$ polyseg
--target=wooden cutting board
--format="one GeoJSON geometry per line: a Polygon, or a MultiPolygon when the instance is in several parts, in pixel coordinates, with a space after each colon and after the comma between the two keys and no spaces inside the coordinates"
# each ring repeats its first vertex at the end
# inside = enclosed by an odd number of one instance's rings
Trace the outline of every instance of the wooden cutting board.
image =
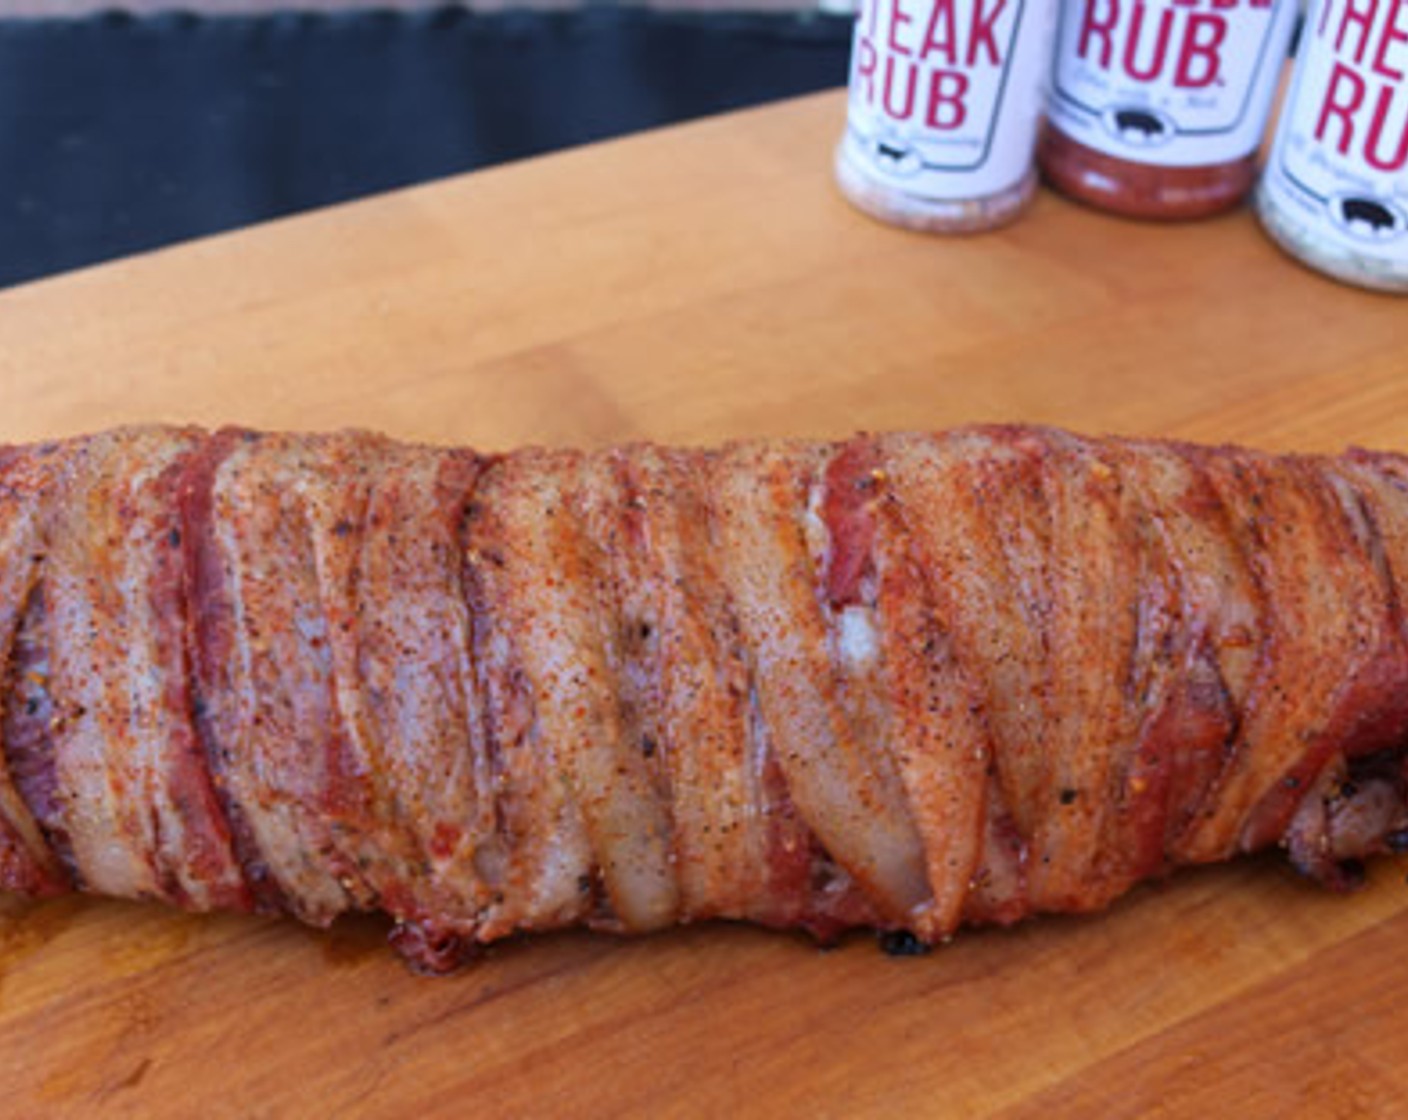
{"type": "MultiPolygon", "coordinates": [[[[1118,222],[1044,195],[1023,222],[1003,233],[947,241],[897,232],[853,213],[831,189],[828,160],[843,119],[840,95],[828,94],[459,178],[0,293],[0,438],[18,441],[154,418],[311,429],[360,424],[407,437],[502,448],[528,441],[593,445],[637,438],[684,441],[1017,420],[1314,450],[1359,442],[1408,450],[1408,301],[1338,287],[1279,256],[1246,213],[1178,228],[1118,222]]],[[[823,953],[802,938],[714,925],[628,942],[577,934],[506,944],[453,980],[416,979],[384,951],[379,923],[355,920],[324,934],[250,917],[189,918],[153,906],[67,900],[31,906],[7,899],[0,920],[0,1076],[6,1116],[969,1116],[1395,1116],[1408,1107],[1408,865],[1383,860],[1357,897],[1330,897],[1265,857],[1139,890],[1100,918],[1043,920],[1006,932],[974,932],[923,959],[887,959],[863,936],[823,953]]]]}

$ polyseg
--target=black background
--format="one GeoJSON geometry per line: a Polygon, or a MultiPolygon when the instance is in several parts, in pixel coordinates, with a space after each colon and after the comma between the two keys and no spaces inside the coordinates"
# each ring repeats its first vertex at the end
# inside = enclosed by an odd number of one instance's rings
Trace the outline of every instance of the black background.
{"type": "Polygon", "coordinates": [[[823,15],[684,13],[591,7],[567,12],[476,15],[458,8],[416,13],[289,14],[244,18],[100,16],[76,21],[0,21],[0,286],[291,212],[613,135],[845,83],[850,20],[823,15]]]}

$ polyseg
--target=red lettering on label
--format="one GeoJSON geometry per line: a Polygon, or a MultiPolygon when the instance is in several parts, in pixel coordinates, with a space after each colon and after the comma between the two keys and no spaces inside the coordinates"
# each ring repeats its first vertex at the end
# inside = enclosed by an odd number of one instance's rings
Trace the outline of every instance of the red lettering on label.
{"type": "Polygon", "coordinates": [[[1193,14],[1189,18],[1175,70],[1174,85],[1179,88],[1200,89],[1213,85],[1220,77],[1221,48],[1228,35],[1228,26],[1225,19],[1217,15],[1193,14]]]}
{"type": "Polygon", "coordinates": [[[1323,39],[1326,34],[1328,25],[1328,21],[1333,9],[1333,3],[1327,2],[1322,4],[1320,13],[1321,17],[1319,24],[1316,30],[1316,36],[1323,39]]]}
{"type": "Polygon", "coordinates": [[[1401,120],[1398,125],[1399,133],[1396,149],[1389,155],[1383,148],[1385,137],[1393,134],[1388,122],[1394,105],[1396,89],[1402,89],[1388,84],[1380,84],[1365,143],[1365,159],[1369,166],[1381,172],[1396,172],[1408,167],[1408,106],[1401,98],[1399,105],[1401,120]]]}
{"type": "Polygon", "coordinates": [[[1335,51],[1337,55],[1344,55],[1346,39],[1354,28],[1357,32],[1357,44],[1353,51],[1353,59],[1357,64],[1362,62],[1369,43],[1372,24],[1378,9],[1379,0],[1368,0],[1362,7],[1356,5],[1355,0],[1345,0],[1335,42],[1335,51]]]}
{"type": "Polygon", "coordinates": [[[1114,50],[1113,31],[1119,19],[1119,0],[1109,0],[1104,21],[1097,18],[1097,7],[1100,0],[1087,0],[1081,27],[1077,53],[1078,57],[1088,60],[1092,44],[1099,39],[1099,55],[1097,65],[1103,69],[1108,69],[1111,64],[1114,50]]]}
{"type": "Polygon", "coordinates": [[[967,115],[965,100],[970,84],[969,76],[959,71],[936,70],[931,74],[926,121],[929,127],[939,130],[950,130],[960,128],[965,123],[967,115]]]}
{"type": "Polygon", "coordinates": [[[1273,0],[1167,0],[1171,7],[1185,9],[1193,9],[1206,8],[1216,12],[1228,12],[1242,6],[1255,10],[1267,9],[1273,7],[1273,0]]]}
{"type": "Polygon", "coordinates": [[[993,66],[1000,66],[1002,61],[996,37],[996,25],[1006,5],[1007,0],[998,0],[985,15],[983,0],[974,0],[973,11],[966,61],[968,67],[976,66],[980,48],[986,49],[989,63],[993,66]]]}
{"type": "Polygon", "coordinates": [[[927,59],[930,55],[937,54],[950,66],[958,65],[958,53],[953,0],[936,0],[932,5],[924,42],[919,55],[921,60],[927,59]]]}
{"type": "Polygon", "coordinates": [[[970,100],[974,86],[981,80],[997,81],[1001,75],[981,72],[1003,67],[1008,44],[1003,37],[1012,33],[1019,5],[1009,0],[928,0],[928,9],[921,19],[917,9],[907,13],[902,5],[908,0],[866,0],[861,13],[852,58],[851,97],[893,120],[924,125],[939,132],[971,127],[970,100]]]}
{"type": "Polygon", "coordinates": [[[883,84],[884,91],[882,101],[884,111],[893,119],[901,121],[909,119],[914,111],[917,80],[917,67],[912,64],[904,63],[892,56],[888,56],[885,61],[885,68],[883,84]],[[898,84],[896,70],[902,68],[904,72],[903,81],[903,104],[896,104],[894,96],[898,84]]]}
{"type": "Polygon", "coordinates": [[[1246,0],[1187,0],[1183,3],[1159,4],[1136,0],[1086,0],[1076,45],[1076,56],[1105,71],[1116,67],[1130,79],[1145,83],[1166,80],[1177,89],[1206,89],[1223,83],[1223,53],[1232,32],[1227,17],[1222,12],[1246,0]],[[1188,11],[1195,6],[1212,10],[1188,11]]]}
{"type": "Polygon", "coordinates": [[[979,52],[987,54],[985,63],[996,67],[1002,65],[1002,53],[997,37],[997,22],[1005,10],[1008,0],[997,0],[990,9],[985,9],[983,0],[973,0],[967,32],[966,51],[961,50],[958,17],[954,0],[934,0],[918,56],[921,62],[935,55],[951,68],[962,65],[971,69],[979,64],[979,52]]]}
{"type": "Polygon", "coordinates": [[[911,49],[900,42],[898,36],[899,31],[902,26],[912,23],[912,18],[900,5],[900,0],[891,0],[890,7],[890,17],[887,46],[896,53],[907,57],[912,55],[911,49]]]}
{"type": "Polygon", "coordinates": [[[1332,71],[1313,136],[1318,141],[1326,144],[1331,118],[1337,118],[1340,122],[1338,139],[1331,145],[1342,155],[1347,155],[1353,141],[1354,127],[1353,115],[1363,104],[1366,90],[1364,80],[1343,63],[1336,63],[1332,71]]]}
{"type": "Polygon", "coordinates": [[[853,84],[864,90],[864,98],[867,103],[873,104],[875,98],[874,89],[874,76],[877,63],[877,55],[874,45],[869,38],[861,37],[857,42],[855,53],[855,78],[853,84]]]}
{"type": "Polygon", "coordinates": [[[871,40],[875,39],[878,23],[880,5],[876,0],[866,0],[862,10],[862,17],[865,27],[864,35],[871,40]]]}
{"type": "Polygon", "coordinates": [[[1400,0],[1393,8],[1385,22],[1374,59],[1372,69],[1375,74],[1395,81],[1404,81],[1405,71],[1401,67],[1388,65],[1387,55],[1393,43],[1408,43],[1408,26],[1400,26],[1400,17],[1408,16],[1408,0],[1400,0]]]}
{"type": "Polygon", "coordinates": [[[1173,27],[1174,11],[1166,8],[1160,14],[1154,46],[1147,61],[1141,66],[1139,60],[1139,48],[1143,39],[1144,23],[1147,7],[1142,3],[1136,3],[1123,56],[1123,63],[1126,73],[1135,80],[1148,82],[1158,77],[1164,68],[1173,27]]]}
{"type": "MultiPolygon", "coordinates": [[[[1344,0],[1334,19],[1334,60],[1323,93],[1312,137],[1342,156],[1363,160],[1364,166],[1377,172],[1396,173],[1408,168],[1408,92],[1402,84],[1408,59],[1396,53],[1408,40],[1408,28],[1400,22],[1408,8],[1408,0],[1344,0]]],[[[1324,39],[1327,21],[1322,19],[1319,36],[1324,39]]]]}

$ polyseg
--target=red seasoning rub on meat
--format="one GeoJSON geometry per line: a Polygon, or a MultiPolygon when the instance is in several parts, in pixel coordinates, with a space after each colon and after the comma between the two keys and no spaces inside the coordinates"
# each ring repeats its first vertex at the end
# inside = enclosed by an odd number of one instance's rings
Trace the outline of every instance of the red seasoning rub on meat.
{"type": "Polygon", "coordinates": [[[206,909],[282,911],[319,926],[353,910],[382,910],[396,922],[393,942],[419,968],[444,971],[481,944],[519,932],[578,925],[630,934],[713,917],[808,929],[824,939],[858,925],[886,931],[897,949],[940,941],[963,926],[1100,908],[1147,877],[1280,844],[1303,872],[1336,888],[1354,884],[1360,860],[1408,837],[1408,645],[1402,605],[1408,580],[1408,457],[1357,451],[1335,458],[1080,437],[1050,429],[1006,427],[691,451],[639,446],[590,453],[531,449],[500,456],[406,445],[363,432],[308,436],[145,427],[0,452],[0,888],[34,896],[77,890],[206,909]]]}

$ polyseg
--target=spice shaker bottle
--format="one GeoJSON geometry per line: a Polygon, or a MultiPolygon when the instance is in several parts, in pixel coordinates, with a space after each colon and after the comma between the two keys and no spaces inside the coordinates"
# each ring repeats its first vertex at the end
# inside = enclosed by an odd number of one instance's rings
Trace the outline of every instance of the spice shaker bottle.
{"type": "Polygon", "coordinates": [[[1035,189],[1034,149],[1049,69],[1056,0],[862,0],[853,41],[846,129],[835,156],[835,174],[842,192],[859,208],[880,219],[909,228],[939,232],[969,232],[993,228],[1012,220],[1028,205],[1035,189]]]}
{"type": "Polygon", "coordinates": [[[1408,0],[1317,0],[1307,19],[1290,88],[1257,197],[1258,216],[1271,236],[1294,257],[1343,281],[1383,290],[1408,292],[1408,81],[1408,0]]]}
{"type": "Polygon", "coordinates": [[[1046,180],[1063,193],[1104,210],[1138,218],[1187,219],[1210,215],[1234,206],[1250,192],[1256,179],[1257,156],[1298,13],[1297,0],[1063,0],[1047,124],[1040,141],[1038,160],[1046,180]]]}

